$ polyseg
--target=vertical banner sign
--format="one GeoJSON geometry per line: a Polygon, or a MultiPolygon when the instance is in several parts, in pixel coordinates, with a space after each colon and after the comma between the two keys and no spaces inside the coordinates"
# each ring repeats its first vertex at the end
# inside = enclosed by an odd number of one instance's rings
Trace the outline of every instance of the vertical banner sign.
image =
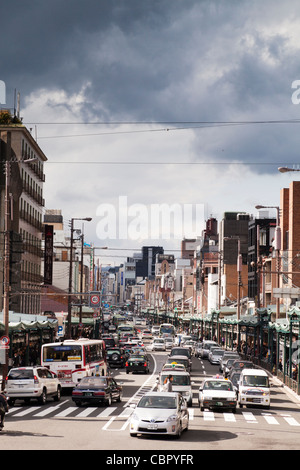
{"type": "Polygon", "coordinates": [[[45,241],[44,262],[44,284],[51,285],[52,285],[53,267],[53,226],[51,225],[45,225],[45,241]]]}
{"type": "Polygon", "coordinates": [[[94,289],[94,248],[92,245],[90,253],[90,291],[93,291],[94,289]]]}

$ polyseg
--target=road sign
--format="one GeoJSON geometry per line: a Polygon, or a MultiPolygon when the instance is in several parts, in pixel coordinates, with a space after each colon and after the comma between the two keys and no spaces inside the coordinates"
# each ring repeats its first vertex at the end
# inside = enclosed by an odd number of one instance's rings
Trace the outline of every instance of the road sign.
{"type": "Polygon", "coordinates": [[[0,348],[3,349],[9,349],[9,346],[10,340],[8,336],[2,336],[0,339],[0,348]]]}
{"type": "Polygon", "coordinates": [[[100,308],[101,300],[100,292],[90,292],[89,299],[89,304],[90,308],[100,308]]]}

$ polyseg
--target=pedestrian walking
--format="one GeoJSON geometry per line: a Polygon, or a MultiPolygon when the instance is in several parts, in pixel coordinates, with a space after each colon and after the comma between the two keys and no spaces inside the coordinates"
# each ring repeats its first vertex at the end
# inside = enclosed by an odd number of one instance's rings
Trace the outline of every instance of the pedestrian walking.
{"type": "Polygon", "coordinates": [[[163,391],[170,392],[172,392],[172,383],[173,379],[172,375],[170,375],[165,379],[164,384],[163,391]]]}
{"type": "Polygon", "coordinates": [[[9,409],[7,399],[5,394],[2,390],[2,392],[0,392],[0,431],[3,429],[4,425],[5,416],[9,409]]]}

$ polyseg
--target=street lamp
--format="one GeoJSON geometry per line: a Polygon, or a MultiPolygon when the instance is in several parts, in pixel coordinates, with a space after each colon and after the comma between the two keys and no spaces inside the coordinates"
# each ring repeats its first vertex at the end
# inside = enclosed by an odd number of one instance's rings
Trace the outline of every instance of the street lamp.
{"type": "Polygon", "coordinates": [[[287,167],[280,167],[279,166],[278,171],[282,173],[291,172],[299,172],[300,170],[300,169],[296,169],[287,167]]]}
{"type": "Polygon", "coordinates": [[[72,304],[71,300],[72,286],[72,281],[73,259],[73,240],[74,224],[74,220],[89,221],[93,219],[89,217],[85,217],[87,218],[72,218],[71,221],[71,229],[70,250],[70,261],[69,278],[68,299],[68,307],[67,328],[67,338],[71,340],[71,318],[72,304]]]}
{"type": "Polygon", "coordinates": [[[260,209],[271,208],[276,209],[277,213],[277,219],[276,221],[278,227],[280,223],[280,207],[278,206],[270,206],[260,205],[256,205],[255,208],[259,210],[260,209]]]}

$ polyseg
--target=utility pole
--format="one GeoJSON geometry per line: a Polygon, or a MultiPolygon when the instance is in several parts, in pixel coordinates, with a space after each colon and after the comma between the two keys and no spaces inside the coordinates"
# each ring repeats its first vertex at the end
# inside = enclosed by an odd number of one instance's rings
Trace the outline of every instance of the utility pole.
{"type": "MultiPolygon", "coordinates": [[[[10,264],[9,266],[10,258],[10,199],[9,195],[10,173],[10,162],[6,159],[5,166],[5,214],[4,237],[4,268],[3,272],[4,284],[3,305],[3,309],[4,323],[5,329],[4,333],[6,337],[9,337],[9,300],[10,286],[9,282],[10,274],[10,264]]],[[[3,390],[5,386],[5,379],[8,373],[8,360],[9,356],[8,351],[8,347],[5,350],[5,363],[3,368],[3,372],[2,389],[3,390]]]]}

